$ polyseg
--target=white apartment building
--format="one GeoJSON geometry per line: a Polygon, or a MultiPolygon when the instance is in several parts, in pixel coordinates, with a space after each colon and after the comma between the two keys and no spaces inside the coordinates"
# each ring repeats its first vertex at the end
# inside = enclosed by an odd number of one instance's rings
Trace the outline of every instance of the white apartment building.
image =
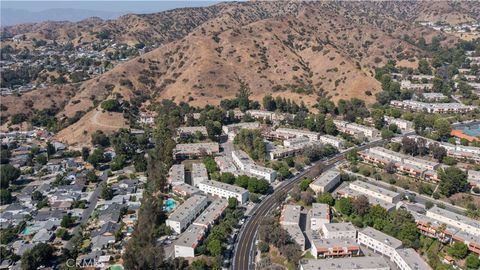
{"type": "Polygon", "coordinates": [[[302,145],[304,145],[310,141],[308,137],[302,136],[298,136],[300,137],[296,137],[289,139],[287,139],[283,141],[283,145],[286,147],[292,147],[302,145]]]}
{"type": "Polygon", "coordinates": [[[376,128],[361,125],[354,123],[350,123],[345,121],[339,120],[334,120],[334,123],[338,130],[344,133],[346,133],[356,137],[360,139],[364,137],[371,139],[378,137],[380,133],[379,130],[375,129],[376,128]]]}
{"type": "Polygon", "coordinates": [[[184,203],[179,206],[171,213],[166,221],[166,225],[172,228],[175,232],[180,233],[206,208],[208,203],[208,200],[206,196],[200,195],[197,194],[187,199],[184,203]]]}
{"type": "Polygon", "coordinates": [[[187,230],[181,234],[174,244],[174,254],[175,258],[183,257],[186,258],[190,257],[191,258],[195,257],[195,252],[194,254],[195,249],[199,244],[205,235],[205,231],[204,227],[196,225],[192,225],[187,228],[187,230]]]}
{"type": "Polygon", "coordinates": [[[260,124],[257,122],[240,122],[242,123],[238,123],[227,125],[222,127],[223,132],[228,135],[228,139],[232,141],[241,129],[256,129],[260,128],[260,124]]]}
{"type": "Polygon", "coordinates": [[[273,120],[275,113],[275,112],[268,111],[264,110],[248,110],[247,109],[246,114],[251,116],[253,118],[258,119],[273,120]]]}
{"type": "Polygon", "coordinates": [[[321,135],[319,138],[320,142],[324,144],[329,144],[337,148],[337,149],[341,149],[345,147],[345,143],[346,143],[344,139],[340,138],[330,135],[321,135]]]}
{"type": "Polygon", "coordinates": [[[414,249],[410,248],[403,248],[399,249],[396,249],[394,253],[393,254],[393,261],[400,270],[431,270],[431,268],[414,249]]]}
{"type": "Polygon", "coordinates": [[[390,266],[386,260],[382,257],[378,256],[370,256],[368,257],[354,257],[331,259],[313,260],[307,260],[303,261],[300,265],[300,270],[391,270],[390,266]]]}
{"type": "Polygon", "coordinates": [[[413,111],[421,112],[436,113],[464,113],[473,111],[477,108],[474,106],[469,106],[459,103],[427,103],[418,101],[408,100],[400,101],[394,100],[390,102],[392,106],[413,111]]]}
{"type": "Polygon", "coordinates": [[[326,223],[322,224],[322,228],[321,230],[325,239],[342,239],[347,238],[352,239],[356,239],[357,235],[357,231],[356,228],[352,225],[353,224],[349,222],[347,223],[326,223]]]}
{"type": "Polygon", "coordinates": [[[360,255],[360,248],[359,244],[357,244],[355,239],[326,239],[318,237],[312,237],[310,240],[311,245],[310,252],[315,258],[322,258],[343,257],[355,255],[360,255]]]}
{"type": "Polygon", "coordinates": [[[395,250],[402,247],[402,242],[399,240],[386,234],[371,227],[368,227],[358,232],[358,243],[367,247],[393,260],[393,255],[394,257],[395,250]]]}
{"type": "Polygon", "coordinates": [[[177,128],[176,132],[178,137],[183,138],[187,136],[192,136],[197,134],[198,133],[199,133],[206,137],[208,136],[207,130],[205,126],[184,126],[186,127],[181,127],[177,128]]]}
{"type": "Polygon", "coordinates": [[[202,163],[193,163],[192,166],[191,175],[192,185],[196,187],[198,187],[199,183],[209,179],[207,170],[204,164],[202,163]]]}
{"type": "Polygon", "coordinates": [[[384,120],[389,124],[393,124],[397,125],[398,128],[404,131],[412,130],[414,127],[414,126],[413,122],[399,118],[390,117],[388,116],[384,116],[384,120]]]}
{"type": "Polygon", "coordinates": [[[328,223],[330,223],[331,219],[330,207],[328,204],[318,203],[313,203],[310,212],[310,226],[311,230],[321,230],[323,224],[328,223]]]}
{"type": "MultiPolygon", "coordinates": [[[[276,146],[272,149],[268,150],[268,154],[271,161],[272,160],[280,158],[284,158],[290,156],[292,156],[298,153],[301,153],[304,149],[310,145],[312,145],[309,143],[303,143],[305,144],[300,144],[293,146],[288,147],[276,146]]],[[[301,137],[304,138],[306,137],[301,137]]]]}
{"type": "Polygon", "coordinates": [[[218,156],[214,159],[218,166],[220,170],[220,172],[225,173],[227,172],[235,174],[237,173],[237,169],[232,158],[227,156],[218,156]]]}
{"type": "Polygon", "coordinates": [[[409,80],[402,80],[400,84],[401,89],[414,90],[430,90],[433,88],[433,84],[429,83],[413,83],[409,80]]]}
{"type": "Polygon", "coordinates": [[[297,205],[284,205],[280,218],[280,223],[282,227],[286,230],[295,242],[299,244],[303,251],[305,247],[305,238],[301,229],[299,225],[300,222],[301,206],[297,205]]]}
{"type": "Polygon", "coordinates": [[[361,196],[363,196],[367,197],[369,204],[374,205],[378,205],[382,207],[388,211],[390,211],[396,208],[396,205],[387,201],[379,199],[379,198],[371,196],[367,194],[352,189],[348,186],[347,186],[335,192],[338,197],[357,198],[361,196]]]}
{"type": "Polygon", "coordinates": [[[201,191],[197,188],[191,185],[184,183],[180,183],[182,184],[174,185],[172,189],[174,193],[180,196],[185,197],[189,197],[195,194],[201,193],[199,192],[201,191]]]}
{"type": "Polygon", "coordinates": [[[311,183],[310,183],[309,187],[316,193],[330,192],[341,180],[341,176],[339,171],[335,169],[332,169],[327,171],[323,173],[318,177],[311,183]]]}
{"type": "Polygon", "coordinates": [[[269,182],[273,182],[277,176],[277,172],[273,169],[257,165],[255,163],[248,155],[247,153],[241,150],[237,150],[232,152],[232,158],[234,162],[237,166],[241,170],[253,176],[261,178],[266,180],[269,182]]]}
{"type": "Polygon", "coordinates": [[[439,206],[435,206],[427,211],[426,216],[439,221],[440,222],[456,227],[463,231],[476,236],[480,237],[480,222],[463,215],[457,214],[453,212],[437,207],[439,206]]]}
{"type": "Polygon", "coordinates": [[[306,130],[295,129],[289,128],[279,128],[274,131],[277,133],[288,135],[291,135],[297,137],[303,136],[309,138],[310,141],[318,141],[319,139],[320,134],[318,132],[314,132],[306,130]]]}
{"type": "Polygon", "coordinates": [[[349,186],[351,189],[379,199],[390,203],[395,204],[402,200],[402,195],[396,192],[385,189],[359,180],[352,182],[349,186]]]}
{"type": "Polygon", "coordinates": [[[427,101],[428,102],[436,102],[444,100],[449,98],[442,93],[431,92],[433,93],[422,93],[421,96],[423,96],[423,100],[427,101]]]}
{"type": "Polygon", "coordinates": [[[213,195],[228,199],[228,198],[232,197],[236,198],[239,203],[244,204],[248,199],[249,193],[246,189],[232,185],[216,181],[206,180],[199,184],[199,189],[204,192],[213,195]]]}
{"type": "Polygon", "coordinates": [[[185,183],[185,168],[183,164],[174,164],[169,170],[169,172],[168,183],[174,186],[177,185],[184,183],[185,183]]]}
{"type": "Polygon", "coordinates": [[[213,225],[220,217],[228,206],[228,202],[227,199],[223,198],[217,198],[212,202],[211,202],[209,206],[194,220],[193,224],[196,225],[204,227],[206,231],[207,230],[210,229],[213,225]]]}

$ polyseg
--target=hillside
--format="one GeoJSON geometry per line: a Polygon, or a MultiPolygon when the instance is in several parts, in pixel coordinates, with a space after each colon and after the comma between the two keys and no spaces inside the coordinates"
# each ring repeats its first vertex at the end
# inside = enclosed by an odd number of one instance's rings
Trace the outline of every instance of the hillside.
{"type": "MultiPolygon", "coordinates": [[[[237,3],[225,3],[203,8],[179,9],[150,15],[127,15],[113,21],[88,20],[76,24],[70,23],[48,33],[54,36],[63,33],[75,33],[83,37],[86,31],[80,30],[88,23],[93,24],[93,32],[109,27],[119,41],[139,42],[147,39],[165,45],[120,65],[103,75],[70,88],[76,95],[58,99],[57,103],[66,105],[57,117],[72,117],[78,111],[87,111],[99,102],[115,93],[120,93],[127,99],[146,93],[156,100],[167,98],[178,102],[185,101],[193,105],[218,104],[221,99],[233,97],[239,88],[240,81],[247,83],[252,91],[252,98],[260,100],[267,92],[303,101],[309,106],[313,106],[320,95],[336,100],[343,98],[360,97],[370,103],[374,102],[374,94],[380,89],[380,85],[373,77],[373,68],[393,58],[407,65],[428,54],[420,49],[404,41],[405,34],[414,39],[423,36],[429,42],[432,37],[441,33],[417,26],[414,22],[432,13],[431,3],[413,2],[409,4],[390,2],[241,2],[237,3]]],[[[455,10],[471,18],[472,11],[478,9],[478,3],[455,4],[444,2],[435,2],[435,15],[439,16],[455,10]]],[[[30,25],[7,28],[11,31],[30,31],[46,34],[46,25],[30,25]]],[[[77,133],[73,128],[91,130],[80,125],[74,125],[59,135],[62,139],[77,133]]],[[[87,113],[80,121],[88,125],[93,114],[87,113]]],[[[451,44],[455,37],[445,36],[444,44],[451,44]]],[[[13,102],[20,98],[10,97],[13,102]]],[[[76,138],[68,138],[71,143],[76,138]]]]}

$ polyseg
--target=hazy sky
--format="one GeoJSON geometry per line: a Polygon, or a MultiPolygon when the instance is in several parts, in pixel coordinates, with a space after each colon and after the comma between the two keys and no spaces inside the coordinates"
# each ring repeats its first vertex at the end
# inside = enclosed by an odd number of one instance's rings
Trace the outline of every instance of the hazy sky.
{"type": "Polygon", "coordinates": [[[70,0],[62,1],[23,1],[19,0],[13,1],[4,1],[2,0],[0,4],[1,8],[9,8],[22,9],[30,11],[39,11],[56,8],[70,8],[81,9],[96,10],[120,12],[130,11],[133,12],[152,12],[165,10],[182,7],[193,7],[213,5],[221,1],[156,1],[152,0],[148,1],[118,1],[114,0],[92,1],[74,1],[70,0]]]}

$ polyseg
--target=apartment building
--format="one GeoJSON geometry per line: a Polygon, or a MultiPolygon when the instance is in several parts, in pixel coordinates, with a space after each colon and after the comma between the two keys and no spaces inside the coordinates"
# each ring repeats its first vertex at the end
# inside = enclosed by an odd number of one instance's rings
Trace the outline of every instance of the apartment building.
{"type": "Polygon", "coordinates": [[[431,270],[431,268],[414,249],[410,248],[402,248],[400,249],[396,249],[393,255],[392,260],[400,270],[431,270]]]}
{"type": "Polygon", "coordinates": [[[455,213],[438,207],[439,206],[435,206],[427,211],[426,216],[439,221],[440,222],[459,228],[463,231],[476,236],[480,237],[480,222],[465,216],[461,215],[455,213]]]}
{"type": "Polygon", "coordinates": [[[337,148],[338,149],[342,149],[344,148],[346,143],[344,139],[340,138],[330,135],[323,135],[319,137],[320,142],[324,144],[329,144],[337,148]]]}
{"type": "Polygon", "coordinates": [[[322,224],[326,223],[330,223],[331,219],[331,216],[330,207],[328,204],[318,203],[313,203],[310,212],[310,226],[311,230],[321,230],[322,226],[322,224]]]}
{"type": "Polygon", "coordinates": [[[190,126],[186,127],[181,127],[177,128],[176,132],[178,137],[180,138],[184,138],[190,136],[195,136],[197,133],[203,135],[201,136],[207,137],[208,135],[207,130],[205,126],[190,126]]]}
{"type": "Polygon", "coordinates": [[[316,194],[326,192],[330,192],[336,185],[340,183],[341,179],[341,176],[339,171],[335,169],[332,169],[327,171],[323,173],[312,182],[309,186],[316,194]]]}
{"type": "Polygon", "coordinates": [[[253,130],[251,129],[256,129],[260,128],[260,124],[257,122],[240,122],[242,123],[238,123],[227,125],[222,127],[223,132],[228,135],[228,139],[232,141],[241,129],[248,129],[253,130]]]}
{"type": "Polygon", "coordinates": [[[363,139],[365,137],[372,139],[378,137],[380,133],[378,130],[372,127],[365,126],[354,123],[350,123],[345,121],[339,120],[334,120],[335,125],[339,131],[344,133],[349,134],[359,139],[363,139]]]}
{"type": "Polygon", "coordinates": [[[367,247],[378,253],[379,253],[393,260],[393,255],[394,257],[395,250],[402,247],[402,242],[399,240],[386,234],[371,227],[368,227],[358,232],[358,243],[367,247]]]}
{"type": "Polygon", "coordinates": [[[315,258],[328,258],[354,256],[360,254],[360,246],[356,243],[355,239],[327,239],[316,237],[312,237],[310,240],[311,245],[310,252],[315,258]]]}
{"type": "Polygon", "coordinates": [[[185,232],[181,234],[174,244],[174,249],[175,253],[174,254],[175,258],[183,257],[186,258],[191,257],[191,258],[195,257],[195,252],[194,254],[195,249],[200,243],[203,239],[205,235],[205,231],[202,226],[194,225],[190,225],[185,232]]]}
{"type": "Polygon", "coordinates": [[[411,80],[416,81],[431,81],[435,78],[434,77],[433,75],[411,75],[410,78],[411,80]]]}
{"type": "Polygon", "coordinates": [[[175,232],[180,233],[186,228],[187,228],[194,219],[207,207],[208,201],[207,197],[202,195],[197,194],[187,199],[184,203],[179,206],[171,213],[166,221],[166,225],[172,228],[175,232]]]}
{"type": "Polygon", "coordinates": [[[396,209],[396,204],[391,203],[387,201],[372,196],[352,189],[348,186],[347,186],[335,192],[337,197],[356,198],[363,196],[367,197],[369,204],[374,205],[378,205],[387,210],[387,211],[391,211],[395,209],[396,209]]]}
{"type": "Polygon", "coordinates": [[[196,225],[204,227],[206,230],[210,229],[213,225],[220,217],[228,206],[228,202],[227,199],[223,198],[217,198],[212,202],[211,202],[209,206],[194,220],[193,224],[196,225]]]}
{"type": "Polygon", "coordinates": [[[442,93],[433,92],[431,93],[422,93],[421,96],[422,97],[424,101],[429,102],[436,102],[448,99],[449,98],[442,93]]]}
{"type": "Polygon", "coordinates": [[[199,189],[205,193],[221,197],[227,199],[231,197],[236,198],[239,203],[244,204],[248,199],[249,193],[246,189],[232,185],[216,181],[206,180],[199,183],[199,189]]]}
{"type": "Polygon", "coordinates": [[[280,224],[289,234],[296,243],[300,245],[301,249],[304,250],[306,241],[302,231],[300,227],[300,222],[301,206],[295,205],[284,205],[280,218],[280,224]]]}
{"type": "Polygon", "coordinates": [[[177,185],[184,183],[185,183],[185,168],[183,164],[174,164],[169,170],[168,176],[169,175],[167,180],[169,184],[174,186],[177,185]]]}
{"type": "Polygon", "coordinates": [[[470,186],[475,187],[479,187],[480,189],[480,171],[468,170],[468,177],[467,179],[470,185],[470,186]]]}
{"type": "Polygon", "coordinates": [[[177,144],[173,150],[173,154],[175,158],[189,158],[205,156],[212,155],[219,153],[219,144],[215,142],[210,142],[208,143],[201,143],[181,144],[177,144]]]}
{"type": "Polygon", "coordinates": [[[288,147],[276,146],[272,149],[268,150],[268,155],[270,160],[271,160],[293,156],[304,151],[304,149],[310,145],[312,145],[310,143],[306,143],[304,144],[300,144],[293,146],[288,147]]]}
{"type": "Polygon", "coordinates": [[[175,194],[184,197],[189,197],[195,194],[201,193],[199,192],[201,191],[197,188],[191,185],[184,183],[180,183],[182,184],[175,185],[172,189],[175,194]]]}
{"type": "Polygon", "coordinates": [[[464,105],[460,103],[427,103],[418,101],[408,100],[400,101],[394,100],[389,103],[395,107],[412,111],[420,112],[437,113],[465,113],[470,112],[475,110],[477,108],[474,106],[470,106],[464,105]]]}
{"type": "Polygon", "coordinates": [[[414,83],[409,80],[402,80],[400,84],[401,89],[412,90],[430,90],[433,88],[433,84],[429,83],[414,83]]]}
{"type": "Polygon", "coordinates": [[[359,180],[358,180],[351,183],[350,183],[349,187],[353,190],[355,190],[359,192],[379,199],[390,203],[395,204],[401,201],[403,196],[399,193],[382,188],[359,180]]]}
{"type": "Polygon", "coordinates": [[[300,270],[364,270],[389,270],[391,269],[387,261],[382,257],[378,256],[370,256],[368,257],[355,257],[343,258],[324,260],[304,260],[300,265],[300,270]]]}
{"type": "Polygon", "coordinates": [[[399,118],[390,117],[388,116],[384,116],[384,119],[386,123],[390,124],[394,124],[400,129],[404,131],[406,131],[413,130],[414,126],[413,122],[399,118]]]}
{"type": "Polygon", "coordinates": [[[300,136],[306,137],[311,141],[318,141],[319,139],[320,134],[318,132],[314,132],[306,130],[295,129],[289,128],[279,128],[274,131],[277,133],[294,136],[297,137],[302,137],[300,136]]]}
{"type": "Polygon", "coordinates": [[[322,227],[321,231],[325,239],[356,239],[357,235],[357,231],[353,225],[351,225],[353,224],[349,222],[347,223],[326,223],[322,224],[322,227]]]}
{"type": "Polygon", "coordinates": [[[199,183],[209,179],[208,174],[206,167],[203,163],[194,163],[192,164],[191,175],[192,185],[196,187],[198,187],[199,183]]]}
{"type": "Polygon", "coordinates": [[[271,121],[282,121],[286,119],[292,118],[293,120],[293,116],[292,114],[284,113],[274,112],[263,110],[247,110],[246,113],[247,114],[256,119],[263,119],[271,121]]]}
{"type": "Polygon", "coordinates": [[[232,158],[236,166],[241,170],[245,172],[250,175],[264,179],[271,183],[274,181],[277,176],[277,172],[273,169],[257,165],[248,155],[247,153],[241,150],[237,150],[232,152],[232,158]]]}
{"type": "Polygon", "coordinates": [[[220,170],[220,172],[225,173],[227,172],[235,174],[237,173],[237,169],[232,158],[227,156],[218,156],[214,159],[218,166],[220,170]]]}
{"type": "Polygon", "coordinates": [[[303,136],[298,136],[300,137],[295,137],[288,139],[287,139],[283,141],[283,145],[286,147],[293,147],[297,146],[302,145],[302,146],[308,143],[311,140],[307,137],[303,136]]]}

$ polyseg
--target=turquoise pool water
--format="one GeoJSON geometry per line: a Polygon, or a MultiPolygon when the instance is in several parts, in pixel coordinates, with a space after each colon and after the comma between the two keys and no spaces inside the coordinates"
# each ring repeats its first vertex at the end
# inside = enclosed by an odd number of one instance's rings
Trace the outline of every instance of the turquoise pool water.
{"type": "Polygon", "coordinates": [[[174,200],[170,198],[171,199],[167,199],[164,204],[164,210],[168,212],[170,212],[175,208],[176,204],[175,200],[174,200]]]}
{"type": "Polygon", "coordinates": [[[21,233],[22,235],[26,235],[26,236],[34,234],[40,230],[41,228],[40,226],[32,225],[33,226],[26,227],[21,233]]]}
{"type": "Polygon", "coordinates": [[[476,137],[476,136],[480,136],[480,125],[471,125],[473,126],[463,127],[462,129],[463,133],[464,133],[468,135],[476,137]]]}

